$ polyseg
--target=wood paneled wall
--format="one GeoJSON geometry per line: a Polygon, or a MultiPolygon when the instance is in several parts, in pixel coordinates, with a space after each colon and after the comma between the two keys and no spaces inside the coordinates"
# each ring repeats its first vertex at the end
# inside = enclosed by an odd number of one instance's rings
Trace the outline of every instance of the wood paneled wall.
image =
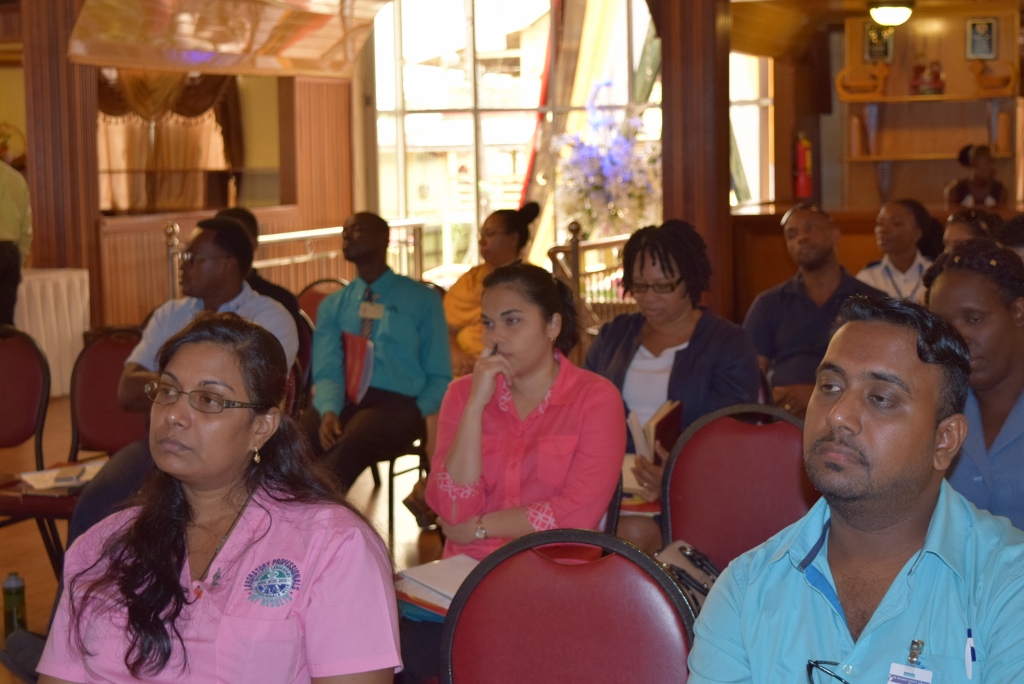
{"type": "MultiPolygon", "coordinates": [[[[280,83],[281,160],[282,200],[290,203],[284,206],[253,210],[260,221],[262,233],[269,234],[339,225],[353,212],[350,119],[350,83],[338,80],[309,78],[285,78],[280,83]]],[[[186,240],[197,222],[213,213],[208,211],[146,216],[104,218],[100,225],[101,262],[105,285],[102,291],[105,324],[138,324],[154,307],[167,300],[168,282],[164,228],[169,221],[179,224],[181,239],[186,240]]],[[[343,258],[265,270],[263,276],[296,292],[313,280],[326,277],[351,277],[343,258]]],[[[271,245],[261,248],[258,258],[264,259],[305,253],[306,243],[283,245],[271,245]]],[[[340,240],[334,239],[316,240],[312,247],[316,251],[340,249],[340,240]]]]}
{"type": "Polygon", "coordinates": [[[0,6],[0,42],[18,42],[22,41],[20,8],[18,4],[8,5],[0,6]]]}
{"type": "Polygon", "coordinates": [[[68,42],[82,0],[33,0],[21,3],[26,105],[28,151],[27,179],[30,188],[33,217],[33,265],[37,267],[89,267],[93,321],[103,320],[102,298],[96,295],[104,290],[99,269],[94,267],[100,260],[98,233],[99,209],[96,132],[97,112],[96,68],[73,65],[67,59],[63,48],[68,42]]]}
{"type": "Polygon", "coordinates": [[[656,23],[662,35],[663,127],[663,157],[664,217],[684,219],[692,223],[705,239],[714,273],[708,303],[714,310],[726,316],[732,316],[733,288],[732,234],[729,201],[729,120],[728,75],[730,12],[728,0],[669,0],[655,4],[661,16],[656,23]]]}

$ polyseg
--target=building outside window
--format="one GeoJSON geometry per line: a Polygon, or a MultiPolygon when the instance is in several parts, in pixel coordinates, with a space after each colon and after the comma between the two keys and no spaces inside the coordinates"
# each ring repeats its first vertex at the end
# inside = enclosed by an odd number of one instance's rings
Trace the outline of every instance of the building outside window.
{"type": "MultiPolygon", "coordinates": [[[[489,213],[534,200],[542,206],[529,259],[543,265],[548,246],[564,240],[570,218],[554,192],[559,154],[551,143],[572,135],[593,139],[602,125],[614,127],[632,116],[643,120],[642,141],[661,141],[661,50],[645,0],[404,0],[394,0],[376,15],[374,34],[380,212],[386,217],[417,217],[424,220],[424,266],[438,282],[449,282],[477,261],[477,232],[489,213]]],[[[734,187],[737,201],[762,201],[774,195],[770,163],[771,115],[770,60],[734,54],[731,69],[740,79],[733,90],[734,187]]]]}

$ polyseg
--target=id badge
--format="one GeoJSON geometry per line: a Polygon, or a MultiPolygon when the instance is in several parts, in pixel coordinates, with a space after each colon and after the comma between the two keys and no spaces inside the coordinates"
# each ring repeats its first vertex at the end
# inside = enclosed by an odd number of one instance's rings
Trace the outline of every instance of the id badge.
{"type": "Polygon", "coordinates": [[[890,672],[887,684],[932,684],[932,672],[925,669],[903,664],[893,663],[890,668],[890,672]]]}
{"type": "Polygon", "coordinates": [[[361,302],[359,310],[359,317],[363,319],[378,320],[383,319],[385,308],[383,304],[370,302],[361,302]]]}

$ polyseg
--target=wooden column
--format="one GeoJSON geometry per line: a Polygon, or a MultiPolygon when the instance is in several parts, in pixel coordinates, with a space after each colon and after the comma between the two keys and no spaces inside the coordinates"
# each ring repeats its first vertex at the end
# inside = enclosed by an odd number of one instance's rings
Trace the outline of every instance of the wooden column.
{"type": "Polygon", "coordinates": [[[27,177],[31,195],[34,231],[32,265],[36,267],[67,267],[90,268],[91,324],[97,325],[103,322],[99,237],[98,167],[96,134],[97,118],[97,68],[70,64],[66,56],[66,49],[82,0],[29,0],[21,3],[27,126],[27,177]]]}
{"type": "Polygon", "coordinates": [[[650,4],[658,13],[657,25],[662,40],[664,218],[681,218],[694,224],[707,243],[713,271],[712,289],[705,302],[715,311],[727,317],[741,316],[743,312],[733,312],[733,245],[729,198],[729,118],[728,75],[730,12],[728,0],[669,0],[650,4]]]}

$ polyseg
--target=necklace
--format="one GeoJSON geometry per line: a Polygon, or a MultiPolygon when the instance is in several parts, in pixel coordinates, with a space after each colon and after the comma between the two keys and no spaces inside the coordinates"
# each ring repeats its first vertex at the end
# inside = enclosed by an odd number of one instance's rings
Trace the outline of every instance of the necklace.
{"type": "MultiPolygon", "coordinates": [[[[206,578],[213,563],[214,562],[251,501],[255,492],[255,488],[248,496],[229,527],[216,547],[210,560],[205,567],[197,581],[202,582],[206,578]]],[[[194,592],[197,599],[202,597],[203,593],[201,586],[196,586],[194,592]]],[[[214,576],[212,586],[216,586],[220,577],[219,569],[214,576]]]]}

